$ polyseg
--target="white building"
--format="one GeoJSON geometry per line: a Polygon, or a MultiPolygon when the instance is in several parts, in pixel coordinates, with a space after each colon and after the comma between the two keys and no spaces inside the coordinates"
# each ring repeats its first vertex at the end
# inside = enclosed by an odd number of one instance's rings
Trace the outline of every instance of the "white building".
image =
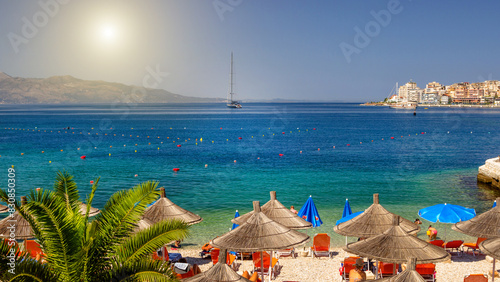
{"type": "Polygon", "coordinates": [[[411,90],[418,90],[421,88],[418,88],[416,82],[414,82],[410,80],[410,82],[409,82],[404,85],[399,87],[399,89],[398,94],[402,101],[408,101],[410,95],[409,95],[411,90]]]}

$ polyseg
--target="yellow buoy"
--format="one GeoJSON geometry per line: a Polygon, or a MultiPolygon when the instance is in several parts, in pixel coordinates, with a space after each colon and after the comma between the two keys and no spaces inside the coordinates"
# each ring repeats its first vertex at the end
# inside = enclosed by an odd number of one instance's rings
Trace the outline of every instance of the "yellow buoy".
{"type": "Polygon", "coordinates": [[[134,151],[137,152],[137,150],[134,151]]]}
{"type": "Polygon", "coordinates": [[[110,156],[111,156],[111,153],[107,154],[110,156]]]}
{"type": "Polygon", "coordinates": [[[51,163],[51,161],[48,162],[51,163]]]}
{"type": "Polygon", "coordinates": [[[203,140],[203,138],[200,138],[200,142],[204,141],[203,140]]]}

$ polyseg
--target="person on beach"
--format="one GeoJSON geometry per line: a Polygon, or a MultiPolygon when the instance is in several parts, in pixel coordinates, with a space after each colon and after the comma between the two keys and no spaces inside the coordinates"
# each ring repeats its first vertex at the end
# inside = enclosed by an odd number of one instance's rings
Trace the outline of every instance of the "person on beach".
{"type": "Polygon", "coordinates": [[[298,214],[298,211],[295,210],[293,204],[290,208],[290,212],[291,211],[296,214],[298,214]]]}
{"type": "Polygon", "coordinates": [[[429,227],[427,231],[427,235],[428,235],[430,241],[435,240],[437,236],[437,229],[436,229],[430,225],[429,226],[429,227]]]}
{"type": "Polygon", "coordinates": [[[363,270],[364,262],[362,258],[358,258],[353,266],[356,268],[350,270],[349,275],[349,281],[356,282],[361,281],[365,281],[366,279],[366,274],[363,270]]]}
{"type": "Polygon", "coordinates": [[[414,222],[414,224],[421,225],[422,223],[422,221],[418,218],[416,218],[414,222]]]}

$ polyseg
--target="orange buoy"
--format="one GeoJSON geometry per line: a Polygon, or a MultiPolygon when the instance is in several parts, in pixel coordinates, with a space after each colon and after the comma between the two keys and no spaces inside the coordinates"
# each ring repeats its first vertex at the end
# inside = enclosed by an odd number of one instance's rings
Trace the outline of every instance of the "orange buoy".
{"type": "Polygon", "coordinates": [[[174,173],[175,172],[177,172],[181,169],[177,168],[173,168],[174,173]]]}

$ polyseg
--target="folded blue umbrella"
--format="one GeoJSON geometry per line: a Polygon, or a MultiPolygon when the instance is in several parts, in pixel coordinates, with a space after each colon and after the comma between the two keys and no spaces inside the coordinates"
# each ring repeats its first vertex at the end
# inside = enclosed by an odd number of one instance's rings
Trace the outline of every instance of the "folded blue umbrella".
{"type": "Polygon", "coordinates": [[[360,212],[356,212],[351,214],[336,221],[336,225],[337,225],[344,222],[348,221],[354,218],[363,213],[363,211],[358,211],[360,212]]]}
{"type": "Polygon", "coordinates": [[[321,220],[316,207],[312,199],[311,195],[306,202],[302,207],[298,213],[298,216],[311,223],[312,223],[313,227],[317,227],[321,225],[323,223],[321,220]]]}
{"type": "Polygon", "coordinates": [[[496,204],[496,199],[493,204],[492,208],[496,207],[497,203],[496,204]]]}
{"type": "MultiPolygon", "coordinates": [[[[231,230],[232,230],[239,226],[238,224],[233,223],[231,230]]],[[[236,210],[234,218],[235,217],[236,218],[240,216],[239,212],[237,211],[239,210],[236,210]]]]}
{"type": "Polygon", "coordinates": [[[425,208],[418,211],[418,215],[423,218],[427,220],[432,222],[451,223],[455,223],[468,220],[476,216],[475,209],[463,207],[458,205],[448,204],[444,204],[440,204],[425,208]]]}
{"type": "Polygon", "coordinates": [[[346,199],[346,200],[343,211],[342,218],[346,218],[344,217],[348,216],[352,214],[352,212],[348,199],[346,199]]]}

